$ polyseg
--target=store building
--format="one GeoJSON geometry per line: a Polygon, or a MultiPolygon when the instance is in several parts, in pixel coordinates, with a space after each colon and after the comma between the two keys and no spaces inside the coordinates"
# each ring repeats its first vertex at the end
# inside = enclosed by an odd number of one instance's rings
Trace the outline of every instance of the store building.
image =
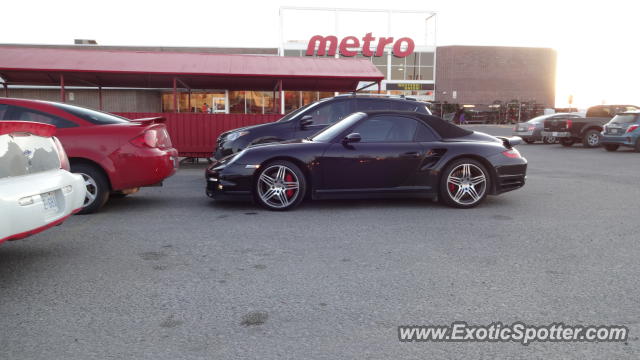
{"type": "Polygon", "coordinates": [[[263,48],[175,47],[143,47],[101,46],[92,41],[81,41],[74,45],[0,45],[0,82],[5,87],[0,96],[53,100],[112,112],[244,114],[283,114],[319,99],[357,90],[367,92],[411,96],[421,100],[465,104],[490,104],[496,101],[535,101],[549,108],[554,106],[556,53],[552,49],[484,46],[436,46],[436,13],[427,11],[412,11],[283,7],[280,11],[280,41],[278,47],[263,48]],[[217,60],[234,56],[239,57],[261,72],[253,74],[234,71],[217,60]],[[281,88],[273,81],[239,81],[252,75],[285,79],[285,86],[281,88]],[[361,81],[333,87],[327,78],[339,79],[347,76],[361,81]],[[318,73],[307,73],[310,64],[329,64],[333,64],[318,73]],[[132,68],[140,75],[136,82],[122,75],[132,68]],[[191,71],[204,78],[189,79],[191,71]],[[62,84],[59,76],[67,72],[66,82],[62,84]],[[72,57],[86,58],[85,62],[74,62],[72,57]],[[323,79],[325,86],[317,86],[317,79],[323,79]],[[306,79],[293,85],[293,78],[306,79]],[[94,78],[78,75],[94,73],[94,78]],[[144,79],[153,76],[155,82],[144,79]],[[170,69],[161,65],[171,63],[170,69]]]}
{"type": "Polygon", "coordinates": [[[439,46],[437,50],[437,57],[436,78],[437,90],[435,96],[436,101],[443,102],[465,104],[491,104],[495,101],[509,102],[513,100],[538,103],[550,107],[554,107],[555,96],[556,61],[557,55],[554,49],[545,48],[507,47],[484,46],[439,46]]]}

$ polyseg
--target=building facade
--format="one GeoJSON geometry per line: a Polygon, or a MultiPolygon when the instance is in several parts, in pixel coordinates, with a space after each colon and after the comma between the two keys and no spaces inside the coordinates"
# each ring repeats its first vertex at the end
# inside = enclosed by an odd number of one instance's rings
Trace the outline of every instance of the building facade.
{"type": "Polygon", "coordinates": [[[539,103],[549,107],[554,107],[555,101],[556,55],[555,50],[547,48],[506,47],[482,46],[439,46],[437,50],[436,83],[436,90],[435,97],[436,101],[463,104],[491,104],[495,101],[508,102],[514,100],[539,103]]]}
{"type": "MultiPolygon", "coordinates": [[[[402,57],[395,56],[391,45],[384,47],[383,53],[367,57],[363,46],[352,48],[356,56],[345,56],[337,52],[331,57],[348,59],[369,59],[384,76],[379,91],[377,84],[362,91],[367,92],[412,96],[424,101],[435,101],[462,104],[490,104],[496,101],[534,101],[548,107],[554,107],[555,90],[556,53],[552,49],[534,48],[479,46],[442,46],[438,47],[416,46],[409,55],[402,57]]],[[[194,89],[178,91],[178,100],[174,102],[173,89],[102,88],[102,98],[103,110],[111,112],[200,112],[238,114],[255,114],[286,113],[321,98],[334,96],[337,92],[323,91],[284,91],[282,98],[274,91],[215,89],[194,89]]],[[[285,42],[284,49],[272,48],[214,48],[148,47],[124,47],[89,45],[17,45],[25,47],[76,49],[141,51],[162,53],[169,52],[217,54],[244,54],[262,56],[323,57],[316,52],[309,56],[307,42],[285,42]]],[[[25,86],[12,85],[4,92],[0,91],[0,96],[61,101],[59,87],[25,86]]],[[[98,90],[90,87],[67,87],[64,98],[67,103],[91,108],[98,108],[98,90]]],[[[375,53],[375,45],[371,45],[369,53],[375,53]]]]}

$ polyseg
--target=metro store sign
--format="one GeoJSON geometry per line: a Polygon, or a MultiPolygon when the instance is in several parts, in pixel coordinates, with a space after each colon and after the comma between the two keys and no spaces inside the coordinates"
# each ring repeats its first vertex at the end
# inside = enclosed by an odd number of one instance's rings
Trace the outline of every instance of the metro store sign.
{"type": "Polygon", "coordinates": [[[385,47],[392,44],[392,54],[397,57],[402,58],[409,56],[414,52],[415,44],[411,38],[406,37],[402,37],[394,41],[394,37],[380,37],[375,47],[375,51],[372,51],[372,43],[377,40],[369,31],[362,39],[362,44],[356,36],[346,36],[338,43],[337,37],[332,35],[326,36],[318,35],[312,36],[308,43],[305,55],[310,56],[316,55],[316,48],[318,56],[335,56],[338,49],[340,55],[347,57],[352,57],[358,55],[358,49],[361,48],[362,55],[368,57],[379,57],[384,56],[385,47]]]}

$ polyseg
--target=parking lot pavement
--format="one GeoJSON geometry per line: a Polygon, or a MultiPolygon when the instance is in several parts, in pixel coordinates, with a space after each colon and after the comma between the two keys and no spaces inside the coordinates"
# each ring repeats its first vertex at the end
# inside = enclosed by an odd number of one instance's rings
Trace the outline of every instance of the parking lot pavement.
{"type": "MultiPolygon", "coordinates": [[[[523,145],[518,148],[530,162],[528,182],[525,188],[488,199],[481,207],[468,210],[451,209],[426,200],[344,201],[307,202],[293,212],[272,212],[244,203],[215,203],[204,195],[203,166],[184,167],[161,188],[149,188],[124,199],[114,200],[98,214],[73,217],[62,226],[24,240],[0,245],[0,359],[72,359],[137,358],[158,359],[295,358],[299,359],[504,358],[638,358],[640,354],[639,212],[640,154],[625,150],[610,154],[602,149],[564,148],[559,145],[523,145]],[[621,324],[631,329],[628,343],[536,343],[526,346],[515,343],[399,343],[397,325],[449,324],[455,320],[480,325],[521,321],[539,326],[561,321],[567,324],[621,324]]],[[[486,132],[509,136],[511,127],[472,126],[486,132]]]]}

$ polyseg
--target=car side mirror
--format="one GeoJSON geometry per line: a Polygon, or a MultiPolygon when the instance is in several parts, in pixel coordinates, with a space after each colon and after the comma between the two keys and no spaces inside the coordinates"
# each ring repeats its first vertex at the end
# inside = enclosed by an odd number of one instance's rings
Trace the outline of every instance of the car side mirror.
{"type": "Polygon", "coordinates": [[[343,143],[346,144],[358,142],[362,141],[360,140],[362,139],[360,134],[358,133],[352,133],[348,135],[343,139],[343,143]]]}
{"type": "Polygon", "coordinates": [[[313,124],[313,117],[310,115],[306,115],[302,117],[300,121],[300,126],[303,130],[304,129],[312,124],[313,124]]]}

